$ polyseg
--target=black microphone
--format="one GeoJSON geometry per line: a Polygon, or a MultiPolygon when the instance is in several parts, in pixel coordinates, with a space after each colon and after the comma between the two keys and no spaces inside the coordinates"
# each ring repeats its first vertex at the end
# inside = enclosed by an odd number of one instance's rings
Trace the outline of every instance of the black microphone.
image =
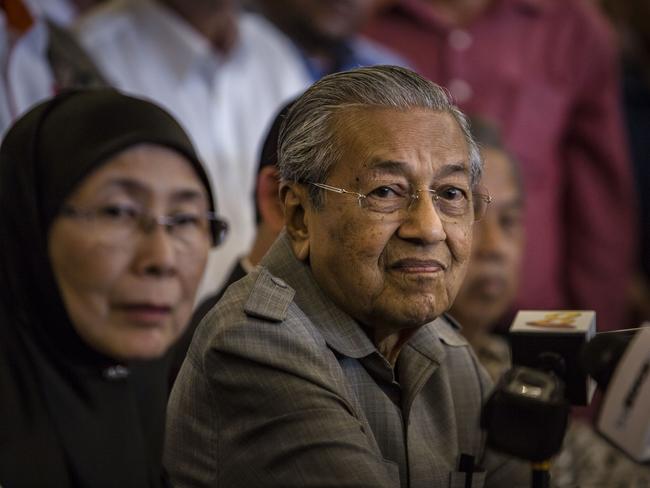
{"type": "Polygon", "coordinates": [[[640,329],[626,329],[624,330],[604,332],[595,334],[595,337],[587,342],[582,349],[580,359],[580,363],[584,371],[594,378],[601,389],[606,390],[617,366],[629,344],[635,335],[640,329]]]}
{"type": "Polygon", "coordinates": [[[596,316],[594,311],[519,311],[510,327],[509,334],[513,365],[551,371],[564,382],[566,399],[573,405],[589,405],[597,384],[588,375],[580,364],[580,353],[583,347],[596,333],[596,316]]]}
{"type": "Polygon", "coordinates": [[[547,461],[560,450],[567,426],[570,409],[569,403],[585,404],[590,401],[595,385],[579,365],[580,350],[589,338],[595,334],[595,313],[591,311],[519,311],[510,329],[510,336],[513,358],[513,367],[501,378],[482,410],[481,424],[487,433],[487,443],[492,448],[510,455],[535,462],[547,461]]]}
{"type": "Polygon", "coordinates": [[[481,427],[487,432],[487,445],[496,450],[523,459],[534,462],[540,462],[548,460],[560,450],[566,430],[570,408],[565,396],[564,382],[554,373],[520,366],[516,366],[506,372],[499,381],[482,410],[481,419],[481,427]]]}

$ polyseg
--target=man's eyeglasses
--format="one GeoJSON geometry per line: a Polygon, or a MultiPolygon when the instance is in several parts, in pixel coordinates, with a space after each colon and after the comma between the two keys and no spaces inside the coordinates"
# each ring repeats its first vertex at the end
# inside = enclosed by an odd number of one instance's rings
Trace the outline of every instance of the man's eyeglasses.
{"type": "Polygon", "coordinates": [[[469,219],[471,213],[474,222],[483,218],[492,199],[488,194],[476,192],[471,193],[452,185],[441,185],[434,189],[421,189],[409,192],[403,191],[392,186],[380,186],[366,194],[355,192],[321,183],[310,183],[312,185],[325,190],[341,194],[348,194],[356,197],[360,207],[373,212],[388,214],[399,212],[407,212],[424,191],[429,194],[440,218],[442,221],[456,223],[469,219]]]}
{"type": "Polygon", "coordinates": [[[181,212],[171,215],[155,216],[132,206],[108,205],[95,208],[82,209],[67,205],[61,211],[61,215],[68,217],[84,219],[94,226],[92,230],[98,238],[109,244],[121,245],[128,244],[128,240],[136,237],[138,231],[145,233],[149,233],[158,225],[164,226],[179,250],[190,250],[199,246],[207,239],[211,239],[214,247],[221,244],[227,235],[228,223],[212,212],[181,212]]]}

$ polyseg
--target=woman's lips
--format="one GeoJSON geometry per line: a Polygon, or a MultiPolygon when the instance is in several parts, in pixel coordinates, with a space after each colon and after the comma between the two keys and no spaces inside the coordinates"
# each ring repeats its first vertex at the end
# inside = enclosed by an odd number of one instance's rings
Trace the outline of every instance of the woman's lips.
{"type": "Polygon", "coordinates": [[[143,303],[138,303],[134,304],[119,304],[116,308],[126,315],[131,321],[146,325],[156,325],[163,320],[167,319],[172,314],[172,307],[167,305],[162,305],[143,303]]]}

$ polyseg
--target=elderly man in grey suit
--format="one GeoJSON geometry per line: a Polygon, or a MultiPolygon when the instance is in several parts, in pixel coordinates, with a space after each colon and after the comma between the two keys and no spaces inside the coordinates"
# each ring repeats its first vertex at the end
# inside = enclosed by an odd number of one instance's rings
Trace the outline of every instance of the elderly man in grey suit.
{"type": "Polygon", "coordinates": [[[486,452],[478,417],[491,384],[455,325],[446,315],[463,280],[470,252],[473,223],[484,214],[490,198],[478,185],[482,162],[464,117],[438,86],[403,68],[384,66],[332,74],[313,85],[290,109],[280,135],[279,166],[281,177],[280,198],[284,207],[285,229],[256,270],[232,286],[198,328],[170,398],[165,463],[177,487],[297,487],[402,488],[527,486],[528,472],[523,464],[486,452]],[[459,472],[459,458],[475,460],[475,470],[459,472]]]}

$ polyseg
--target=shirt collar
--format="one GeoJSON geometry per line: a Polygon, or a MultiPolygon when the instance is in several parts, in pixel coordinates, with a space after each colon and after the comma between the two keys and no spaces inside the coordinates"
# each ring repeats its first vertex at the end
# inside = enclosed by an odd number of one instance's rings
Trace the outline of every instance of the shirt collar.
{"type": "Polygon", "coordinates": [[[411,347],[427,357],[431,360],[440,364],[446,355],[445,351],[445,347],[467,347],[468,343],[464,337],[459,333],[459,328],[456,322],[445,313],[432,322],[420,328],[407,344],[411,347]]]}
{"type": "Polygon", "coordinates": [[[169,66],[179,79],[184,78],[191,70],[198,70],[205,76],[214,73],[215,69],[209,69],[219,64],[221,60],[219,55],[212,47],[209,41],[178,15],[165,6],[154,0],[136,0],[137,12],[141,20],[139,24],[140,28],[148,30],[147,37],[159,46],[160,50],[167,53],[166,57],[169,66]]]}
{"type": "Polygon", "coordinates": [[[361,62],[356,58],[352,43],[348,42],[343,42],[336,47],[334,54],[334,61],[332,65],[326,68],[321,65],[318,61],[310,57],[304,50],[299,49],[300,53],[308,71],[313,80],[318,80],[328,74],[350,69],[366,63],[361,62]]]}
{"type": "Polygon", "coordinates": [[[330,300],[316,283],[309,267],[295,258],[285,231],[283,231],[263,260],[261,264],[267,267],[270,273],[282,279],[296,291],[294,301],[305,314],[318,328],[329,347],[341,354],[349,357],[358,359],[369,355],[377,351],[375,347],[356,321],[338,307],[330,300]]]}

